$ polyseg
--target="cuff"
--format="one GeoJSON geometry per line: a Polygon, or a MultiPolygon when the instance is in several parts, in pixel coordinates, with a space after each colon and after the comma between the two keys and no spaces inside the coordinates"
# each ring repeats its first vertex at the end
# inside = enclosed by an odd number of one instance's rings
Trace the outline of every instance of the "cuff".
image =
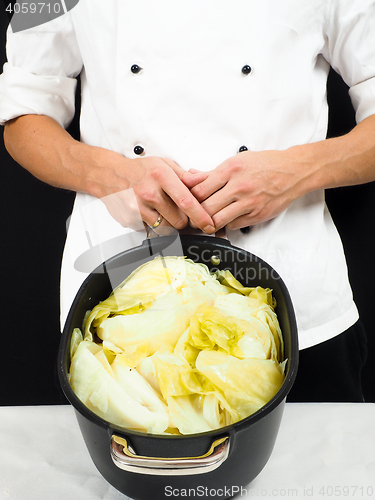
{"type": "Polygon", "coordinates": [[[30,73],[6,63],[4,67],[3,73],[0,77],[0,124],[2,125],[9,120],[25,114],[35,114],[48,116],[56,120],[62,127],[66,128],[74,117],[75,109],[75,93],[77,82],[75,78],[59,76],[40,76],[30,73]]]}
{"type": "Polygon", "coordinates": [[[354,108],[356,112],[356,119],[357,123],[362,121],[369,116],[375,114],[375,77],[374,77],[353,86],[349,89],[349,94],[354,108]]]}

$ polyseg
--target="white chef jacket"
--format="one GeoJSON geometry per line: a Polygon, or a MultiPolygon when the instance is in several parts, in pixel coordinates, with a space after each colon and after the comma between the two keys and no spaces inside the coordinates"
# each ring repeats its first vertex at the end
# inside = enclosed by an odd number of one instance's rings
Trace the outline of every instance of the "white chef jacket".
{"type": "MultiPolygon", "coordinates": [[[[62,17],[32,29],[8,35],[8,59],[0,79],[0,117],[2,122],[23,114],[42,114],[50,116],[66,127],[73,117],[76,76],[82,74],[81,140],[85,143],[111,149],[129,158],[136,158],[135,147],[140,145],[146,155],[173,159],[184,169],[212,170],[244,146],[253,151],[279,149],[325,139],[327,128],[326,80],[330,65],[341,75],[349,87],[358,122],[375,112],[375,0],[234,0],[230,2],[222,0],[136,0],[80,0],[78,5],[62,17]]],[[[270,221],[254,226],[248,235],[238,231],[227,231],[231,243],[263,258],[281,275],[290,291],[298,323],[300,348],[305,348],[333,337],[351,326],[359,318],[350,287],[342,244],[325,203],[323,190],[310,193],[292,203],[288,209],[270,221]]],[[[77,290],[87,274],[74,269],[75,260],[91,246],[123,234],[128,234],[127,247],[139,244],[144,236],[119,226],[107,212],[103,204],[86,194],[78,193],[70,223],[62,266],[61,289],[62,325],[77,290]]]]}

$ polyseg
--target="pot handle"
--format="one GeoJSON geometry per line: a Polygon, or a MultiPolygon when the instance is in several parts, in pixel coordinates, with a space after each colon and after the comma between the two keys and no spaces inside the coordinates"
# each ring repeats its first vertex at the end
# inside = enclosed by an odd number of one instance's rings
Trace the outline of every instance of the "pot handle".
{"type": "Polygon", "coordinates": [[[111,445],[111,457],[115,465],[120,469],[135,473],[153,475],[188,475],[206,473],[214,470],[220,466],[227,458],[229,453],[229,436],[214,441],[211,447],[207,453],[199,457],[171,458],[149,457],[137,455],[125,439],[112,434],[111,445]]]}

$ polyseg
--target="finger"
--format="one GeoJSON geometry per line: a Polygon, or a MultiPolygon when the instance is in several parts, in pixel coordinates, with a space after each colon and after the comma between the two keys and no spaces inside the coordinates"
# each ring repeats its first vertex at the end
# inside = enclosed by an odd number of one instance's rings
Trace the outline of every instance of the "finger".
{"type": "Polygon", "coordinates": [[[239,202],[233,202],[222,209],[213,215],[213,219],[215,224],[216,231],[226,226],[230,229],[238,229],[245,226],[249,225],[249,216],[248,209],[242,207],[239,202]]]}
{"type": "Polygon", "coordinates": [[[169,225],[164,225],[163,223],[159,226],[156,228],[150,226],[144,222],[144,226],[143,230],[146,230],[147,235],[152,235],[150,234],[155,233],[160,236],[170,236],[174,231],[175,233],[176,229],[169,225]]]}
{"type": "Polygon", "coordinates": [[[177,175],[172,175],[167,171],[163,174],[162,185],[165,192],[174,202],[185,215],[190,219],[203,231],[210,234],[215,231],[213,220],[185,185],[181,181],[177,175]]]}
{"type": "Polygon", "coordinates": [[[153,231],[160,236],[169,236],[175,232],[176,232],[176,229],[169,225],[160,225],[159,227],[155,228],[153,228],[153,231]]]}
{"type": "Polygon", "coordinates": [[[231,191],[227,185],[221,189],[220,189],[210,196],[204,201],[201,203],[202,207],[206,210],[208,214],[212,217],[217,213],[223,210],[227,206],[231,204],[236,201],[237,201],[237,197],[231,191]]]}
{"type": "Polygon", "coordinates": [[[161,199],[159,203],[155,206],[159,213],[163,215],[166,224],[172,226],[177,229],[182,229],[188,225],[188,217],[176,204],[166,193],[162,193],[161,199]]]}
{"type": "Polygon", "coordinates": [[[167,167],[153,172],[147,182],[137,189],[138,201],[142,219],[149,227],[153,227],[160,214],[164,219],[163,225],[170,225],[177,229],[185,227],[188,223],[188,217],[165,192],[165,185],[168,184],[168,179],[172,178],[176,182],[189,191],[181,182],[173,171],[167,167]]]}
{"type": "Polygon", "coordinates": [[[153,228],[157,227],[163,223],[168,225],[168,221],[165,221],[165,220],[164,216],[155,209],[148,209],[144,211],[143,219],[144,221],[149,227],[153,228]]]}
{"type": "Polygon", "coordinates": [[[196,169],[190,169],[187,171],[181,168],[177,163],[172,160],[168,159],[162,159],[177,175],[182,182],[190,189],[197,184],[203,182],[208,176],[208,172],[203,172],[196,169]]]}
{"type": "Polygon", "coordinates": [[[191,192],[198,201],[201,202],[205,200],[214,193],[220,189],[225,186],[229,179],[226,179],[225,175],[220,172],[215,170],[210,172],[209,173],[206,179],[192,187],[191,192]]]}
{"type": "Polygon", "coordinates": [[[178,165],[175,161],[168,158],[160,158],[176,173],[183,172],[184,170],[183,168],[178,165]]]}
{"type": "Polygon", "coordinates": [[[183,171],[180,176],[179,176],[182,182],[190,189],[207,179],[207,178],[209,174],[208,172],[202,172],[196,171],[192,172],[191,168],[189,171],[183,171]]]}
{"type": "Polygon", "coordinates": [[[160,224],[155,227],[154,226],[151,228],[153,232],[161,236],[166,236],[170,235],[177,230],[162,216],[162,220],[160,224]]]}
{"type": "Polygon", "coordinates": [[[159,197],[153,200],[153,208],[148,205],[143,205],[143,209],[142,212],[144,221],[151,227],[170,226],[177,229],[181,229],[188,225],[188,218],[169,196],[162,192],[161,192],[159,197]],[[160,222],[160,216],[162,220],[160,222]]]}
{"type": "Polygon", "coordinates": [[[124,227],[127,227],[137,231],[144,230],[142,218],[139,208],[136,196],[133,189],[127,189],[105,196],[99,199],[103,202],[111,216],[124,227]]]}

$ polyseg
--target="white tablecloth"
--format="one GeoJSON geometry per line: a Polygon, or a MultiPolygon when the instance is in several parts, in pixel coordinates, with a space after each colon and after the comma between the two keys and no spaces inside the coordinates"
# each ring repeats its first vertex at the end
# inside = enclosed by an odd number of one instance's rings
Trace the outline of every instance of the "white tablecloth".
{"type": "MultiPolygon", "coordinates": [[[[375,404],[294,404],[286,405],[279,433],[272,456],[260,475],[245,489],[237,493],[235,498],[313,498],[326,500],[330,498],[375,498],[375,404]]],[[[0,407],[0,500],[126,500],[127,498],[107,483],[96,469],[87,451],[76,420],[73,408],[69,406],[40,406],[36,407],[0,407]]],[[[171,494],[170,498],[187,498],[182,491],[171,494]]],[[[212,498],[220,498],[220,492],[211,491],[212,498]]]]}

